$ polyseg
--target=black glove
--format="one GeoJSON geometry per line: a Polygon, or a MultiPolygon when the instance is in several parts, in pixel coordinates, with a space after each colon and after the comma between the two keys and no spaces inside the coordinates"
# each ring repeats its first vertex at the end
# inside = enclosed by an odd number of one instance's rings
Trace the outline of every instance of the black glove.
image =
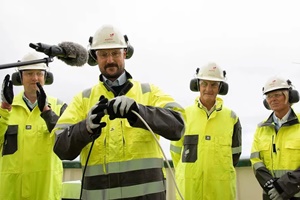
{"type": "Polygon", "coordinates": [[[137,116],[131,111],[139,112],[139,107],[137,103],[132,99],[125,96],[119,96],[112,99],[108,102],[107,114],[109,115],[109,119],[112,120],[116,118],[127,118],[129,122],[130,122],[134,123],[137,119],[137,116]]]}
{"type": "Polygon", "coordinates": [[[11,105],[13,101],[14,96],[13,89],[12,81],[10,80],[10,76],[11,75],[7,74],[4,79],[2,86],[1,97],[2,102],[3,102],[7,103],[11,105]]]}
{"type": "Polygon", "coordinates": [[[104,111],[107,107],[107,105],[108,99],[106,98],[102,95],[99,100],[90,110],[86,119],[86,126],[88,131],[94,139],[95,139],[100,136],[101,132],[101,129],[106,126],[106,124],[105,122],[101,122],[101,118],[105,115],[104,111]]]}
{"type": "Polygon", "coordinates": [[[45,106],[48,106],[47,96],[44,90],[43,89],[43,88],[39,82],[36,83],[36,84],[39,89],[39,92],[38,90],[36,91],[37,97],[38,106],[40,111],[43,112],[45,106]]]}
{"type": "Polygon", "coordinates": [[[274,188],[274,187],[273,183],[277,180],[273,178],[269,180],[263,185],[263,189],[267,192],[273,188],[274,188]]]}

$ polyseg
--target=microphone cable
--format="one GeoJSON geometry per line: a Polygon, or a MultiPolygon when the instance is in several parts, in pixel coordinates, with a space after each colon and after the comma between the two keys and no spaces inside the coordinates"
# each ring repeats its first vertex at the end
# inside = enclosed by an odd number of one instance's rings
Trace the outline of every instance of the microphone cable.
{"type": "MultiPolygon", "coordinates": [[[[147,123],[137,112],[133,110],[132,112],[140,119],[151,133],[160,149],[163,155],[165,162],[166,162],[169,169],[170,170],[171,178],[179,195],[181,199],[182,200],[184,200],[184,198],[181,193],[176,182],[174,173],[173,173],[172,169],[164,152],[163,149],[160,144],[154,133],[147,123]]],[[[91,152],[92,149],[96,138],[93,138],[93,140],[88,154],[84,169],[83,170],[82,178],[81,183],[81,187],[80,196],[79,200],[83,199],[82,198],[83,186],[84,180],[84,176],[88,162],[91,152]]],[[[96,135],[99,134],[99,133],[101,129],[99,129],[96,135]]]]}
{"type": "Polygon", "coordinates": [[[180,191],[176,182],[174,174],[171,167],[165,154],[162,147],[161,146],[159,142],[154,133],[147,123],[136,111],[132,110],[132,111],[144,124],[151,133],[160,149],[163,155],[164,159],[166,162],[171,174],[172,180],[175,186],[178,193],[182,200],[184,200],[184,199],[180,191]]]}
{"type": "MultiPolygon", "coordinates": [[[[79,200],[82,200],[82,196],[84,181],[84,177],[86,170],[90,155],[91,155],[91,152],[96,138],[92,136],[93,139],[92,142],[91,146],[89,150],[85,165],[83,171],[81,180],[80,195],[79,200]]],[[[93,135],[101,134],[99,133],[101,129],[99,129],[96,134],[93,135]]]]}

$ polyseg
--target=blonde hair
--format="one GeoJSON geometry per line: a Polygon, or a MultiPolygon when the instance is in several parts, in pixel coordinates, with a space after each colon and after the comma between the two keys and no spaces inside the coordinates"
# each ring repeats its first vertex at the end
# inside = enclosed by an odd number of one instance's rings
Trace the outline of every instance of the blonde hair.
{"type": "Polygon", "coordinates": [[[289,103],[289,90],[283,90],[282,92],[285,97],[285,101],[286,105],[288,102],[291,106],[293,104],[289,103]]]}

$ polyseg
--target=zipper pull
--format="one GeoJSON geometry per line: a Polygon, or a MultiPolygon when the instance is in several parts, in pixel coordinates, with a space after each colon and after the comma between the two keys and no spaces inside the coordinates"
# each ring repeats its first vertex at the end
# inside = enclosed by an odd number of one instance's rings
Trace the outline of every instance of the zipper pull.
{"type": "Polygon", "coordinates": [[[272,148],[274,153],[276,153],[276,144],[274,142],[274,134],[272,137],[272,148]]]}

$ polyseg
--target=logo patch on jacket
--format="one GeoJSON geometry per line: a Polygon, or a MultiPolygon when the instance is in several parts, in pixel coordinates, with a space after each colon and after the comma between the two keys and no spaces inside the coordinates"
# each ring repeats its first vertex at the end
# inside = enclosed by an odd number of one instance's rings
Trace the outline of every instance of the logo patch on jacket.
{"type": "Polygon", "coordinates": [[[207,135],[205,136],[205,140],[211,140],[211,136],[207,135]]]}
{"type": "Polygon", "coordinates": [[[31,125],[26,125],[25,129],[28,130],[32,129],[31,128],[31,125]]]}
{"type": "Polygon", "coordinates": [[[187,157],[190,152],[189,153],[189,149],[188,149],[184,152],[184,156],[187,157]]]}

